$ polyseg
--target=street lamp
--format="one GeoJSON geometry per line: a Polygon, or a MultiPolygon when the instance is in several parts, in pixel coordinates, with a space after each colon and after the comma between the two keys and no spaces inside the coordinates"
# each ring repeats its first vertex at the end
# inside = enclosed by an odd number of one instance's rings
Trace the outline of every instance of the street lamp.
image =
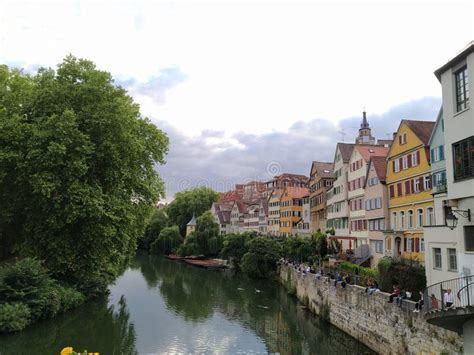
{"type": "Polygon", "coordinates": [[[464,218],[467,218],[470,223],[471,219],[471,216],[470,209],[466,209],[468,210],[452,210],[446,217],[446,226],[452,230],[456,227],[458,223],[458,219],[455,215],[455,213],[460,216],[464,218]]]}

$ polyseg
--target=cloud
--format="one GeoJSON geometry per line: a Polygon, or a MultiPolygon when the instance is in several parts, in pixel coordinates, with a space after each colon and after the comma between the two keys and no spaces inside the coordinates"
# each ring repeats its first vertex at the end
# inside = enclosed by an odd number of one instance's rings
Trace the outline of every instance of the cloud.
{"type": "Polygon", "coordinates": [[[158,76],[151,76],[148,80],[144,82],[137,79],[133,79],[117,80],[117,83],[127,89],[130,94],[134,96],[144,96],[152,99],[156,104],[165,104],[166,92],[179,84],[187,80],[187,75],[182,72],[180,68],[175,66],[166,68],[160,70],[158,76]]]}
{"type": "MultiPolygon", "coordinates": [[[[336,144],[341,138],[341,127],[345,130],[345,142],[353,142],[360,124],[361,116],[345,118],[338,123],[323,119],[296,122],[285,132],[273,132],[262,134],[250,134],[241,132],[226,136],[223,131],[206,130],[196,136],[187,136],[169,123],[162,121],[155,121],[159,128],[168,133],[170,140],[170,148],[166,165],[157,168],[166,183],[167,199],[171,199],[176,192],[196,186],[205,185],[219,191],[231,190],[235,184],[255,180],[268,180],[274,175],[285,172],[309,175],[312,160],[332,161],[336,144]]],[[[425,120],[435,120],[441,103],[440,98],[428,97],[398,105],[382,115],[367,116],[373,133],[377,138],[386,139],[385,133],[395,132],[401,119],[407,118],[425,120]]]]}

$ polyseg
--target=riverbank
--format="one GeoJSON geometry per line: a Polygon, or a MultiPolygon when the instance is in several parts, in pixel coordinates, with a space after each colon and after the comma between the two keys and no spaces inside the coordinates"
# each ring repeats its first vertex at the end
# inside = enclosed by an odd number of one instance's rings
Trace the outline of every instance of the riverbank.
{"type": "Polygon", "coordinates": [[[313,274],[302,274],[287,266],[281,265],[278,272],[280,282],[303,303],[307,305],[310,311],[329,321],[333,325],[350,335],[373,350],[383,354],[462,354],[463,344],[462,337],[456,333],[428,324],[420,313],[412,313],[411,301],[407,301],[408,307],[401,308],[387,302],[388,294],[381,292],[368,296],[364,288],[353,285],[347,285],[345,289],[334,287],[334,283],[329,283],[323,280],[316,280],[313,274]]]}

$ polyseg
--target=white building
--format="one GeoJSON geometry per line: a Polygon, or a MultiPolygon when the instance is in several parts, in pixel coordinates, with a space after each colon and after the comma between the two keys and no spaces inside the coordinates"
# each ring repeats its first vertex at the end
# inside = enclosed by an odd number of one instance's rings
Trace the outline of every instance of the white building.
{"type": "Polygon", "coordinates": [[[474,275],[474,129],[474,112],[471,108],[469,93],[473,91],[472,79],[474,78],[474,42],[471,42],[463,51],[436,71],[435,74],[442,86],[442,101],[444,125],[444,145],[446,165],[446,179],[447,195],[442,205],[436,204],[436,227],[425,228],[426,258],[426,269],[428,285],[438,282],[462,276],[474,275]],[[446,226],[446,219],[449,215],[452,219],[447,223],[452,226],[453,217],[457,224],[452,230],[446,226]]]}

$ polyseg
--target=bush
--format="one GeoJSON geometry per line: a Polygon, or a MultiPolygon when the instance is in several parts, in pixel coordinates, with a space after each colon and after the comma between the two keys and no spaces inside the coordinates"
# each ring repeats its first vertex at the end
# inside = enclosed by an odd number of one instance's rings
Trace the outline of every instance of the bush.
{"type": "Polygon", "coordinates": [[[256,237],[256,238],[249,240],[246,244],[248,251],[243,257],[240,266],[242,271],[252,277],[261,278],[270,277],[275,271],[277,262],[281,255],[281,248],[279,243],[268,237],[256,237]]]}
{"type": "Polygon", "coordinates": [[[399,285],[400,288],[412,292],[413,298],[417,299],[419,291],[423,291],[426,287],[426,278],[424,266],[413,260],[402,259],[396,261],[390,258],[384,258],[379,261],[379,270],[381,283],[379,284],[382,291],[390,292],[393,285],[399,285]]]}
{"type": "Polygon", "coordinates": [[[227,259],[232,258],[234,266],[238,268],[244,255],[248,250],[246,244],[247,241],[251,238],[250,234],[245,233],[243,234],[231,234],[224,236],[223,247],[221,251],[221,256],[227,259]]]}
{"type": "Polygon", "coordinates": [[[377,271],[377,270],[371,268],[359,266],[359,265],[344,261],[339,266],[341,270],[344,270],[349,273],[361,277],[361,284],[365,284],[369,279],[379,280],[379,275],[377,271]]]}
{"type": "Polygon", "coordinates": [[[30,322],[30,318],[31,316],[29,308],[25,305],[20,303],[5,303],[0,305],[0,332],[9,332],[18,331],[24,329],[30,322]]]}
{"type": "Polygon", "coordinates": [[[184,243],[179,246],[177,250],[177,254],[180,256],[196,256],[200,254],[199,250],[199,246],[197,243],[195,233],[193,232],[187,236],[184,243]]]}
{"type": "Polygon", "coordinates": [[[179,226],[173,226],[171,227],[166,227],[163,229],[161,231],[158,238],[151,244],[150,251],[154,254],[160,254],[162,253],[167,255],[173,252],[182,244],[183,240],[179,232],[179,226]]]}
{"type": "MultiPolygon", "coordinates": [[[[3,311],[2,319],[6,322],[9,316],[13,314],[18,314],[18,322],[13,325],[11,331],[21,329],[20,325],[26,326],[31,321],[38,319],[51,318],[61,312],[78,305],[85,300],[84,295],[77,291],[71,288],[62,286],[49,276],[46,270],[39,261],[29,258],[25,258],[13,264],[0,268],[0,305],[3,311]],[[26,314],[29,321],[25,324],[26,314]]],[[[1,329],[10,329],[5,326],[1,329]]]]}

